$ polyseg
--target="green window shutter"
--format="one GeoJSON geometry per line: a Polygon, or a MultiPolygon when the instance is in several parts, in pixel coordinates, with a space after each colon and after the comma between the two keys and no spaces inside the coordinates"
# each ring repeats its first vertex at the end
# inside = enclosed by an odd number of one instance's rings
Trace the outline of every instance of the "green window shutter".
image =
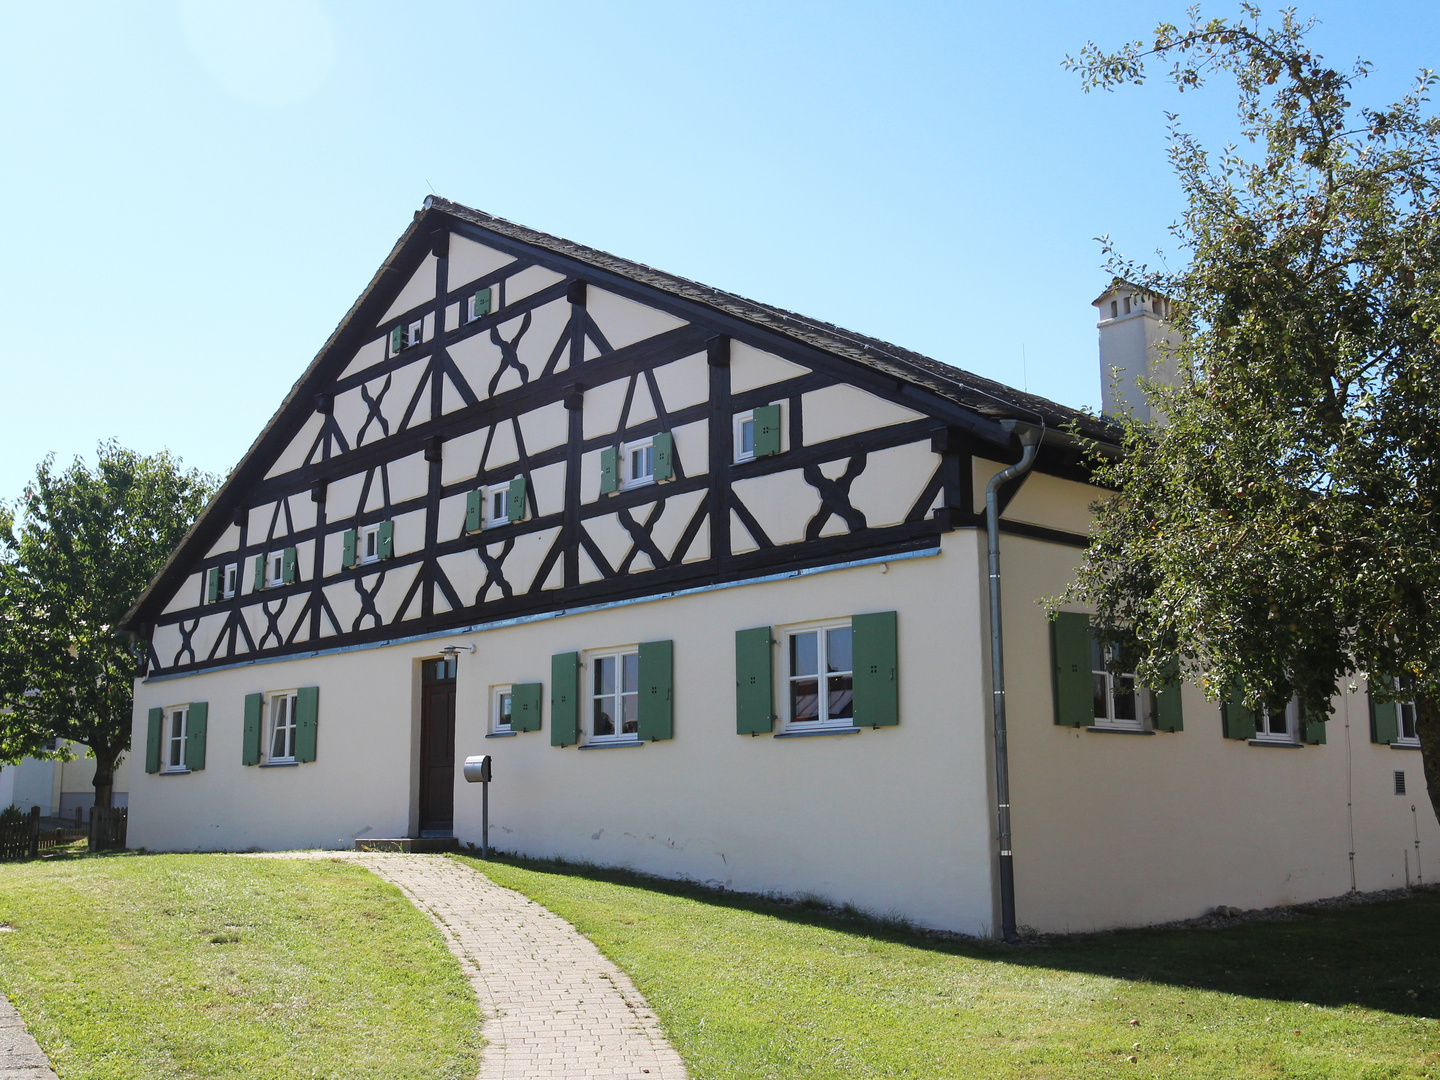
{"type": "Polygon", "coordinates": [[[1054,723],[1061,726],[1088,727],[1094,723],[1094,702],[1091,669],[1091,634],[1088,614],[1060,611],[1051,622],[1052,679],[1054,699],[1054,723]]]}
{"type": "Polygon", "coordinates": [[[255,556],[254,565],[254,590],[258,592],[264,589],[266,584],[266,558],[264,554],[255,556]]]}
{"type": "Polygon", "coordinates": [[[1173,664],[1167,669],[1166,677],[1154,694],[1154,711],[1153,726],[1155,730],[1178,732],[1183,730],[1182,693],[1177,664],[1173,664]]]}
{"type": "Polygon", "coordinates": [[[194,702],[189,706],[187,724],[186,756],[185,760],[186,768],[192,771],[199,771],[205,769],[206,745],[208,722],[208,702],[194,702]]]}
{"type": "Polygon", "coordinates": [[[853,616],[852,621],[854,718],[855,725],[890,726],[898,724],[898,684],[897,617],[894,611],[853,616]]]}
{"type": "Polygon", "coordinates": [[[403,326],[397,326],[391,331],[390,338],[390,349],[392,354],[397,354],[402,351],[405,346],[405,330],[403,326]]]}
{"type": "Polygon", "coordinates": [[[482,490],[476,489],[467,493],[466,502],[466,511],[465,528],[467,533],[476,533],[481,531],[483,527],[483,516],[482,512],[483,494],[482,490]]]}
{"type": "Polygon", "coordinates": [[[527,482],[524,477],[517,477],[510,482],[507,498],[507,517],[510,522],[517,522],[523,520],[526,514],[526,502],[527,482]]]}
{"type": "Polygon", "coordinates": [[[393,558],[393,521],[388,520],[380,523],[377,538],[377,555],[379,559],[384,560],[393,558]]]}
{"type": "Polygon", "coordinates": [[[539,683],[514,684],[511,692],[512,696],[511,707],[512,711],[511,728],[515,731],[538,731],[541,727],[543,684],[539,683]]]}
{"type": "Polygon", "coordinates": [[[758,734],[770,732],[775,718],[773,704],[773,675],[772,628],[767,626],[736,631],[735,652],[736,676],[736,729],[738,734],[758,734]]]}
{"type": "Polygon", "coordinates": [[[600,493],[605,494],[612,493],[618,490],[618,458],[616,449],[612,446],[601,449],[600,466],[601,470],[600,485],[600,493]]]}
{"type": "Polygon", "coordinates": [[[244,700],[244,719],[242,749],[242,765],[247,766],[258,765],[260,758],[261,736],[262,727],[261,720],[264,697],[261,693],[247,694],[244,700]]]}
{"type": "Polygon", "coordinates": [[[580,716],[579,683],[580,659],[578,652],[569,652],[552,656],[552,705],[551,743],[555,746],[575,745],[579,740],[579,720],[580,716]]]}
{"type": "Polygon", "coordinates": [[[1391,689],[1390,681],[1379,676],[1373,676],[1369,681],[1369,691],[1367,695],[1369,702],[1371,737],[1373,743],[1388,745],[1399,739],[1399,726],[1395,703],[1388,701],[1380,701],[1376,699],[1376,690],[1387,694],[1391,689]]]}
{"type": "Polygon", "coordinates": [[[1240,740],[1252,739],[1256,733],[1255,713],[1244,702],[1242,688],[1235,686],[1222,704],[1222,732],[1225,738],[1240,740]]]}
{"type": "Polygon", "coordinates": [[[282,575],[283,582],[288,585],[294,583],[296,579],[297,549],[293,546],[285,548],[283,552],[282,575]]]}
{"type": "Polygon", "coordinates": [[[781,453],[781,409],[779,405],[766,405],[753,409],[754,433],[754,457],[758,458],[775,455],[781,453]]]}
{"type": "Polygon", "coordinates": [[[1302,711],[1301,720],[1301,741],[1307,744],[1322,745],[1326,743],[1327,716],[1316,716],[1302,711]]]}
{"type": "Polygon", "coordinates": [[[671,479],[673,475],[673,438],[669,432],[659,432],[652,439],[653,453],[653,476],[656,482],[671,479]]]}
{"type": "Polygon", "coordinates": [[[638,666],[639,687],[637,736],[642,740],[656,741],[673,738],[673,641],[642,642],[639,646],[638,666]]]}
{"type": "Polygon", "coordinates": [[[477,319],[491,312],[491,300],[492,292],[490,288],[486,288],[477,291],[473,297],[473,317],[477,319]]]}
{"type": "Polygon", "coordinates": [[[343,569],[348,569],[357,565],[357,548],[358,534],[356,529],[348,529],[343,532],[342,543],[343,548],[341,565],[343,569]]]}
{"type": "Polygon", "coordinates": [[[312,686],[298,688],[295,712],[296,726],[294,751],[296,760],[300,762],[312,762],[316,760],[318,717],[318,687],[312,686]]]}
{"type": "Polygon", "coordinates": [[[220,568],[214,567],[207,571],[206,580],[206,602],[211,603],[215,603],[219,597],[220,573],[220,568]]]}
{"type": "Polygon", "coordinates": [[[164,719],[164,710],[160,708],[151,708],[148,713],[146,762],[146,773],[158,773],[160,769],[161,757],[161,738],[164,719]]]}

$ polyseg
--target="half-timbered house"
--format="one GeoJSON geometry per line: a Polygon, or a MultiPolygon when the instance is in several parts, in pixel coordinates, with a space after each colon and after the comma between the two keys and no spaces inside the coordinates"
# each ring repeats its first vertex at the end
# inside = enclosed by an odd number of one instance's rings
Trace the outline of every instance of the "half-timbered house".
{"type": "MultiPolygon", "coordinates": [[[[136,700],[130,843],[154,849],[334,848],[384,836],[479,841],[480,806],[457,766],[470,754],[492,755],[491,842],[504,850],[619,865],[746,890],[812,894],[975,934],[997,927],[1001,887],[997,803],[1013,804],[1015,893],[1021,921],[1050,929],[1116,925],[1395,884],[1440,837],[1423,793],[1397,798],[1388,785],[1423,785],[1416,757],[1342,692],[1327,745],[1282,719],[1224,716],[1189,686],[1154,695],[1108,672],[1078,611],[1050,624],[1036,600],[1064,589],[1086,540],[1093,489],[1073,437],[1113,438],[1109,423],[886,343],[691,282],[432,197],[125,622],[145,660],[136,700]],[[996,490],[1008,672],[1010,792],[996,795],[985,489],[1002,468],[1030,465],[996,490]]],[[[1123,288],[1100,299],[1102,338],[1145,359],[1159,314],[1123,288]]]]}

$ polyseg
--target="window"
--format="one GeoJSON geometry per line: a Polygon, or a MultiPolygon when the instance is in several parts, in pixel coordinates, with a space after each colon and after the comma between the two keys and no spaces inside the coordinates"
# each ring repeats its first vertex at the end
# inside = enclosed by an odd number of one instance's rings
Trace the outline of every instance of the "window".
{"type": "Polygon", "coordinates": [[[734,461],[738,463],[753,460],[755,456],[755,420],[754,411],[750,410],[736,415],[734,419],[734,461]]]}
{"type": "Polygon", "coordinates": [[[1127,296],[1123,298],[1124,314],[1131,314],[1131,298],[1127,296]]]}
{"type": "Polygon", "coordinates": [[[486,288],[477,291],[467,299],[466,312],[467,321],[478,319],[490,313],[493,309],[492,302],[493,292],[491,288],[486,288]]]}
{"type": "Polygon", "coordinates": [[[381,527],[379,523],[363,527],[360,531],[359,563],[372,563],[378,561],[380,557],[380,537],[381,527]]]}
{"type": "Polygon", "coordinates": [[[1397,717],[1398,738],[1396,740],[1396,745],[1420,746],[1416,722],[1416,709],[1414,700],[1395,702],[1397,717]]]}
{"type": "Polygon", "coordinates": [[[167,710],[165,734],[165,771],[170,772],[187,771],[187,751],[189,707],[181,705],[167,710]]]}
{"type": "Polygon", "coordinates": [[[503,734],[512,732],[513,708],[513,692],[511,686],[495,687],[493,695],[492,726],[492,733],[503,734]]]}
{"type": "Polygon", "coordinates": [[[278,552],[267,555],[267,572],[266,579],[268,587],[276,587],[285,584],[284,563],[284,552],[278,552]]]}
{"type": "Polygon", "coordinates": [[[653,439],[647,439],[625,444],[623,457],[624,465],[624,486],[628,488],[653,483],[655,478],[655,461],[653,439]]]}
{"type": "Polygon", "coordinates": [[[510,483],[501,484],[491,485],[485,489],[485,526],[489,527],[509,523],[509,499],[510,483]]]}
{"type": "Polygon", "coordinates": [[[222,598],[227,599],[233,598],[237,591],[239,576],[239,564],[231,564],[223,568],[221,583],[221,592],[222,598]]]}
{"type": "Polygon", "coordinates": [[[405,343],[406,347],[417,345],[423,342],[424,332],[424,321],[421,319],[409,324],[406,331],[406,339],[405,343]]]}
{"type": "Polygon", "coordinates": [[[1134,668],[1133,662],[1128,650],[1120,645],[1107,645],[1091,635],[1091,665],[1094,727],[1139,730],[1143,727],[1143,696],[1133,671],[1124,671],[1118,674],[1110,670],[1112,663],[1118,663],[1122,669],[1134,668]]]}
{"type": "Polygon", "coordinates": [[[787,635],[788,722],[792,725],[804,725],[854,727],[853,691],[852,631],[850,621],[846,622],[794,631],[787,635]]]}
{"type": "Polygon", "coordinates": [[[294,690],[271,693],[269,700],[269,739],[267,743],[267,763],[287,763],[295,761],[295,742],[297,723],[298,692],[294,690]]]}
{"type": "Polygon", "coordinates": [[[1111,301],[1110,307],[1111,309],[1111,319],[1118,317],[1118,301],[1111,301]]]}
{"type": "Polygon", "coordinates": [[[1255,740],[1261,742],[1294,743],[1298,741],[1299,700],[1293,699],[1287,703],[1267,702],[1255,715],[1255,740]]]}
{"type": "Polygon", "coordinates": [[[590,663],[591,680],[590,695],[592,700],[589,742],[633,741],[638,737],[639,657],[637,649],[596,655],[592,655],[590,663]]]}

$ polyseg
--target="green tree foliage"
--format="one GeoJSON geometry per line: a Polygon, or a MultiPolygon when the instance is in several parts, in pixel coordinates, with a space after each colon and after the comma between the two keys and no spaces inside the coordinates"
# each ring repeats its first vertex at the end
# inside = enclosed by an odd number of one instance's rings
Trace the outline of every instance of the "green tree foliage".
{"type": "Polygon", "coordinates": [[[1288,10],[1273,27],[1248,3],[1235,20],[1205,19],[1192,7],[1186,28],[1162,23],[1152,38],[1106,53],[1092,43],[1066,65],[1081,73],[1087,90],[1144,82],[1146,62],[1161,61],[1178,90],[1191,92],[1216,77],[1234,81],[1242,139],[1212,155],[1170,115],[1170,157],[1185,193],[1185,211],[1171,231],[1190,261],[1178,272],[1151,271],[1108,252],[1116,275],[1171,298],[1179,385],[1145,387],[1169,422],[1125,422],[1125,459],[1099,463],[1099,480],[1119,494],[1099,507],[1093,542],[1070,598],[1093,605],[1106,632],[1130,631],[1142,645],[1142,674],[1155,681],[1176,661],[1216,700],[1238,689],[1252,706],[1298,697],[1308,717],[1328,716],[1335,686],[1363,673],[1416,697],[1428,790],[1440,806],[1440,555],[1436,549],[1440,487],[1440,122],[1429,111],[1435,74],[1423,70],[1409,95],[1387,108],[1358,107],[1349,98],[1370,67],[1332,68],[1305,43],[1310,26],[1288,10]]]}
{"type": "Polygon", "coordinates": [[[21,498],[11,506],[0,506],[0,761],[13,762],[27,756],[67,756],[65,743],[50,751],[51,740],[70,740],[87,745],[96,759],[96,805],[109,807],[115,762],[130,746],[133,682],[138,668],[134,648],[113,629],[178,544],[216,487],[216,478],[195,470],[183,471],[179,459],[167,452],[145,457],[111,442],[100,444],[94,470],[78,459],[62,473],[55,470],[53,455],[43,460],[21,498]]]}

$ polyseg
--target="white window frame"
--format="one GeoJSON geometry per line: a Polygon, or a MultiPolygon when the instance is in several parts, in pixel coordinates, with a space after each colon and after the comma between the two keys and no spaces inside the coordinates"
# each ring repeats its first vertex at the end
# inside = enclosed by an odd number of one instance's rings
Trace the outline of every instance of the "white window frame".
{"type": "Polygon", "coordinates": [[[585,653],[585,713],[583,723],[586,743],[590,745],[638,743],[639,657],[638,645],[633,644],[621,647],[591,651],[585,653]],[[615,665],[615,690],[610,694],[599,694],[596,684],[596,665],[604,660],[613,660],[615,665]],[[614,732],[609,734],[596,734],[596,703],[607,700],[615,703],[611,713],[614,732]],[[624,701],[625,697],[634,697],[636,731],[624,732],[624,701]],[[633,657],[635,666],[635,687],[633,691],[624,690],[624,669],[626,659],[633,657]]]}
{"type": "Polygon", "coordinates": [[[1105,730],[1130,731],[1144,731],[1150,716],[1150,696],[1133,671],[1116,674],[1110,671],[1108,665],[1114,645],[1099,645],[1101,668],[1094,667],[1096,645],[1092,636],[1092,703],[1095,698],[1095,679],[1103,677],[1105,681],[1104,695],[1105,716],[1098,715],[1092,704],[1092,727],[1105,730]],[[1135,703],[1133,719],[1118,717],[1116,713],[1116,683],[1120,680],[1129,680],[1135,703]]]}
{"type": "Polygon", "coordinates": [[[1255,713],[1256,731],[1253,741],[1283,745],[1297,745],[1299,741],[1300,724],[1299,719],[1300,708],[1298,698],[1293,698],[1284,705],[1284,730],[1280,732],[1269,730],[1274,726],[1271,722],[1270,702],[1263,703],[1255,713]]]}
{"type": "Polygon", "coordinates": [[[423,343],[424,339],[424,317],[414,322],[409,323],[406,328],[406,348],[412,347],[423,343]]]}
{"type": "Polygon", "coordinates": [[[186,704],[167,707],[164,712],[163,744],[164,748],[162,760],[164,772],[171,773],[188,772],[188,716],[190,705],[186,704]],[[176,717],[179,716],[179,735],[175,733],[176,717]]]}
{"type": "Polygon", "coordinates": [[[513,732],[513,683],[492,687],[491,700],[491,734],[508,734],[513,732]]]}
{"type": "Polygon", "coordinates": [[[626,490],[654,484],[654,461],[653,438],[645,438],[622,444],[622,458],[620,466],[622,476],[621,489],[626,490]],[[632,455],[636,452],[649,450],[649,473],[635,475],[632,463],[632,455]]]}
{"type": "Polygon", "coordinates": [[[270,764],[289,764],[295,762],[295,745],[297,730],[295,711],[298,704],[298,688],[272,691],[266,695],[265,750],[265,763],[270,764]],[[283,711],[286,722],[280,729],[286,733],[285,740],[288,754],[275,755],[277,722],[282,718],[280,705],[283,701],[285,707],[283,711]]]}
{"type": "Polygon", "coordinates": [[[734,414],[733,423],[733,435],[734,463],[740,463],[754,460],[754,409],[734,414]],[[751,432],[751,447],[749,451],[743,450],[743,431],[746,424],[750,424],[751,432]]]}
{"type": "Polygon", "coordinates": [[[792,625],[781,628],[780,639],[783,644],[784,684],[783,722],[785,731],[810,731],[855,728],[857,724],[854,715],[853,688],[853,631],[851,618],[843,618],[792,625]],[[838,629],[852,630],[851,667],[830,672],[825,670],[829,660],[827,631],[838,629]],[[798,674],[794,671],[794,654],[793,639],[798,635],[816,633],[816,650],[817,673],[813,676],[798,674]],[[795,719],[793,684],[813,677],[817,683],[816,719],[795,719]],[[848,674],[850,681],[850,716],[830,717],[828,680],[833,677],[845,678],[848,674]],[[828,684],[822,691],[818,684],[822,679],[828,684]]]}
{"type": "Polygon", "coordinates": [[[279,587],[284,585],[284,552],[282,551],[272,552],[266,554],[266,573],[265,578],[267,587],[279,587]]]}
{"type": "Polygon", "coordinates": [[[356,554],[357,564],[368,564],[380,561],[379,547],[381,523],[375,523],[361,527],[358,531],[356,554]],[[373,541],[373,553],[371,550],[373,541]]]}
{"type": "Polygon", "coordinates": [[[240,578],[240,567],[238,563],[232,563],[221,568],[220,595],[222,599],[231,599],[237,594],[240,578]]]}
{"type": "Polygon", "coordinates": [[[484,488],[484,500],[482,508],[482,514],[485,527],[494,527],[510,523],[509,512],[509,502],[510,480],[505,482],[489,485],[484,488]],[[501,498],[503,511],[495,512],[495,501],[497,496],[501,498]]]}
{"type": "Polygon", "coordinates": [[[1391,703],[1396,715],[1397,733],[1397,738],[1391,745],[1396,746],[1420,748],[1415,710],[1415,702],[1411,699],[1391,703]],[[1412,735],[1406,735],[1405,712],[1408,708],[1411,728],[1416,732],[1412,735]]]}

